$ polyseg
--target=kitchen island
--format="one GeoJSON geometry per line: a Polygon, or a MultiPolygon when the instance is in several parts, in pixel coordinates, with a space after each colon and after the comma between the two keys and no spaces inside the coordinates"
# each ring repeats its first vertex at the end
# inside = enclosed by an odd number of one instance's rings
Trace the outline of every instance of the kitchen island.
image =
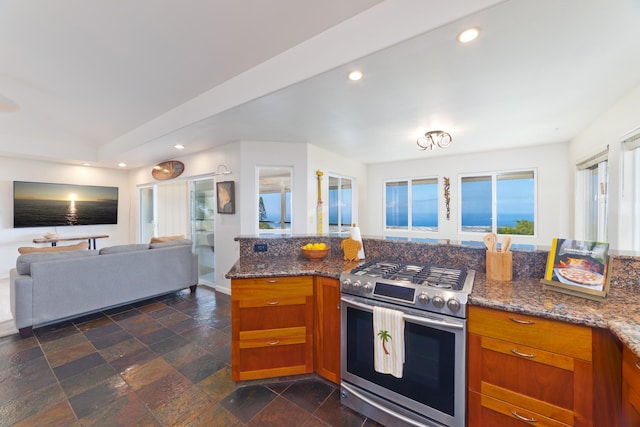
{"type": "MultiPolygon", "coordinates": [[[[539,281],[544,272],[548,250],[516,250],[513,254],[513,280],[504,282],[488,280],[485,273],[485,250],[481,247],[449,243],[431,244],[365,239],[368,261],[375,259],[419,260],[437,265],[451,265],[476,271],[473,289],[468,298],[469,320],[469,381],[468,414],[476,425],[510,424],[514,418],[521,421],[541,420],[551,425],[595,426],[610,423],[630,426],[640,419],[640,336],[639,282],[640,257],[615,254],[611,258],[612,274],[608,297],[603,301],[596,301],[545,289],[539,281]],[[531,325],[527,332],[510,325],[511,321],[531,325]],[[549,381],[560,381],[553,386],[549,381]]],[[[306,238],[287,238],[276,239],[240,238],[240,258],[227,275],[233,283],[252,278],[306,277],[323,278],[339,287],[340,273],[350,271],[361,263],[344,261],[339,246],[339,237],[326,237],[326,243],[333,248],[328,257],[321,261],[309,261],[300,254],[299,248],[306,238]],[[256,243],[269,246],[270,254],[253,250],[256,243]]],[[[316,324],[327,319],[315,313],[316,324]]],[[[326,316],[339,318],[337,312],[326,316]]]]}
{"type": "MultiPolygon", "coordinates": [[[[543,288],[539,277],[519,277],[509,282],[487,281],[484,271],[476,269],[474,286],[469,298],[469,304],[563,321],[592,327],[607,328],[625,345],[631,349],[636,356],[640,357],[640,285],[639,281],[640,258],[628,256],[613,256],[613,274],[608,296],[605,301],[596,301],[568,295],[543,288]]],[[[228,279],[288,276],[319,276],[338,279],[343,271],[349,271],[359,263],[344,261],[339,254],[333,254],[321,261],[308,261],[299,254],[290,256],[278,256],[266,258],[247,258],[238,260],[227,274],[228,279]]]]}

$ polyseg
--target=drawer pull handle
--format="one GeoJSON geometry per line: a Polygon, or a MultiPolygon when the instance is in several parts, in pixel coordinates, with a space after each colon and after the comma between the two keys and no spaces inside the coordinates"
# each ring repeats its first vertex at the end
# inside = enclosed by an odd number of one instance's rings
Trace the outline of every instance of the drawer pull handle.
{"type": "Polygon", "coordinates": [[[635,363],[635,367],[638,369],[640,369],[640,361],[636,361],[635,363]]]}
{"type": "Polygon", "coordinates": [[[276,279],[269,279],[265,281],[268,283],[278,283],[278,280],[276,279]]]}
{"type": "Polygon", "coordinates": [[[279,303],[279,301],[269,301],[265,304],[270,305],[278,305],[279,303]]]}
{"type": "Polygon", "coordinates": [[[280,344],[280,341],[276,340],[275,341],[271,341],[267,342],[267,344],[272,346],[280,344]]]}
{"type": "Polygon", "coordinates": [[[516,323],[529,325],[534,324],[535,324],[535,322],[527,320],[518,319],[513,317],[509,317],[510,320],[516,323]]]}
{"type": "Polygon", "coordinates": [[[533,422],[537,422],[537,419],[533,418],[528,418],[523,416],[519,414],[514,410],[512,410],[511,413],[517,418],[523,421],[533,423],[533,422]]]}
{"type": "Polygon", "coordinates": [[[520,352],[514,349],[510,349],[511,352],[516,355],[521,357],[530,358],[535,358],[536,356],[535,354],[525,353],[520,352]]]}

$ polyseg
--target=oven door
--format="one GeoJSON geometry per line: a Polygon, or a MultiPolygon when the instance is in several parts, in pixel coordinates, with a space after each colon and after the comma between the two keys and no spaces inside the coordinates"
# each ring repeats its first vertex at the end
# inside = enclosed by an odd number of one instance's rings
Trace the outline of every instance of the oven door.
{"type": "Polygon", "coordinates": [[[384,418],[379,421],[388,422],[395,417],[394,422],[404,421],[405,425],[461,426],[465,425],[466,343],[466,320],[447,316],[414,310],[392,304],[344,295],[341,299],[341,349],[342,403],[375,419],[377,413],[384,418]],[[374,354],[373,305],[403,311],[405,322],[405,361],[402,378],[376,372],[374,368],[374,354]]]}

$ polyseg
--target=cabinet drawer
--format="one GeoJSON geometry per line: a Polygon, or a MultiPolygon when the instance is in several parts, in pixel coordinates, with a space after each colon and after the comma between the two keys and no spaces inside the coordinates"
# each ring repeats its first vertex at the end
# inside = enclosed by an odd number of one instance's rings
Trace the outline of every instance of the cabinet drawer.
{"type": "Polygon", "coordinates": [[[521,427],[534,425],[540,427],[568,427],[572,425],[551,419],[537,413],[502,401],[491,397],[482,395],[475,393],[470,393],[469,400],[469,427],[489,426],[512,427],[521,427]]]}
{"type": "Polygon", "coordinates": [[[260,299],[265,299],[285,297],[304,296],[313,296],[313,278],[308,276],[301,276],[299,277],[283,277],[265,278],[243,279],[232,279],[231,294],[231,300],[260,299]]]}
{"type": "Polygon", "coordinates": [[[544,350],[590,361],[592,360],[592,330],[588,327],[532,316],[484,308],[471,305],[469,309],[468,326],[469,332],[515,343],[530,347],[544,350]]]}

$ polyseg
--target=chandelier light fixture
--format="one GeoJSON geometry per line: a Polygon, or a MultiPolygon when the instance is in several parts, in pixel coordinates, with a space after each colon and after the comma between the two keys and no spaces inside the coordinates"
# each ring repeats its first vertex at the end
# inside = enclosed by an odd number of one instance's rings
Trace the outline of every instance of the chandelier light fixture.
{"type": "Polygon", "coordinates": [[[442,148],[446,148],[452,143],[452,138],[450,134],[446,132],[439,130],[432,131],[426,132],[424,136],[417,139],[417,144],[420,150],[424,151],[428,149],[432,150],[436,147],[442,148]]]}

